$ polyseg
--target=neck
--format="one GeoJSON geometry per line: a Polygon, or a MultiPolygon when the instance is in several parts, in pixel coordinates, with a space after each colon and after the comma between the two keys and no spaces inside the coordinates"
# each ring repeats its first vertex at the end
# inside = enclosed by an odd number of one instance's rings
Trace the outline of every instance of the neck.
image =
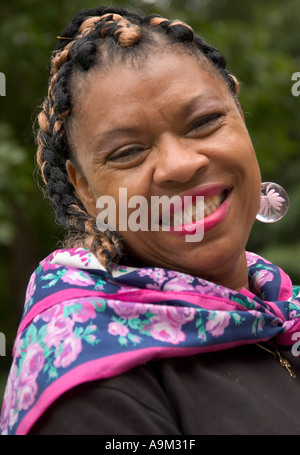
{"type": "MultiPolygon", "coordinates": [[[[244,250],[238,258],[232,258],[227,263],[223,263],[218,267],[213,269],[211,273],[208,270],[205,274],[201,271],[198,273],[192,270],[178,269],[177,272],[187,273],[212,282],[223,286],[235,291],[239,291],[243,288],[249,290],[248,277],[248,272],[246,256],[246,252],[244,250]]],[[[126,265],[136,267],[150,267],[154,265],[146,264],[139,258],[131,254],[123,257],[123,263],[126,265]]],[[[155,267],[160,267],[160,265],[156,263],[155,267]]]]}
{"type": "Polygon", "coordinates": [[[220,285],[239,292],[243,288],[249,290],[248,275],[248,270],[247,265],[246,254],[244,250],[243,253],[237,258],[233,258],[225,264],[222,264],[218,269],[214,269],[213,273],[209,276],[201,277],[220,285]]]}

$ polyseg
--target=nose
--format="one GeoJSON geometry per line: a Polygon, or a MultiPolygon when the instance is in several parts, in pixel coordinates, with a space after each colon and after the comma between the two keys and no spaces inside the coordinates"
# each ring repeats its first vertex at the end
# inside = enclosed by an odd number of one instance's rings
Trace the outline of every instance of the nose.
{"type": "Polygon", "coordinates": [[[168,182],[186,183],[191,180],[194,175],[199,171],[207,168],[210,162],[209,157],[201,152],[199,145],[196,141],[183,138],[175,137],[170,135],[160,140],[157,147],[157,159],[155,169],[153,176],[153,180],[158,186],[168,182]]]}

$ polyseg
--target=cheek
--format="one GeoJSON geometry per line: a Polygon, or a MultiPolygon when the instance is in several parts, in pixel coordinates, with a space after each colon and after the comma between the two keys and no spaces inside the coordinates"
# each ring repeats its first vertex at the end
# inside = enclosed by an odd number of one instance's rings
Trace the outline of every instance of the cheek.
{"type": "Polygon", "coordinates": [[[250,232],[259,210],[261,197],[261,180],[259,168],[256,159],[251,167],[249,164],[248,175],[247,181],[245,178],[246,184],[244,190],[242,198],[243,199],[242,203],[246,209],[245,216],[245,226],[246,230],[250,232]]]}
{"type": "Polygon", "coordinates": [[[110,169],[103,165],[98,165],[93,167],[89,173],[89,180],[92,191],[98,196],[107,195],[111,195],[115,196],[119,193],[119,189],[126,189],[129,197],[138,194],[143,194],[143,189],[145,185],[145,180],[141,177],[140,172],[135,174],[131,170],[127,169],[120,170],[110,169]]]}
{"type": "Polygon", "coordinates": [[[259,208],[260,196],[261,179],[260,170],[255,151],[247,130],[244,128],[244,134],[242,134],[238,137],[236,137],[236,145],[235,150],[240,150],[237,156],[238,159],[236,163],[240,168],[245,180],[246,190],[251,195],[251,199],[255,207],[259,208]]]}
{"type": "Polygon", "coordinates": [[[252,177],[252,187],[251,189],[252,193],[252,197],[254,209],[257,213],[259,209],[261,196],[261,176],[259,167],[256,156],[254,150],[253,152],[252,160],[252,164],[250,167],[250,173],[252,177]]]}
{"type": "Polygon", "coordinates": [[[95,198],[96,213],[97,221],[101,220],[110,225],[113,230],[117,230],[128,244],[133,244],[143,236],[143,230],[149,229],[149,225],[148,200],[145,196],[145,185],[139,185],[137,179],[117,178],[112,176],[107,173],[99,173],[95,179],[95,175],[90,185],[95,198]]]}

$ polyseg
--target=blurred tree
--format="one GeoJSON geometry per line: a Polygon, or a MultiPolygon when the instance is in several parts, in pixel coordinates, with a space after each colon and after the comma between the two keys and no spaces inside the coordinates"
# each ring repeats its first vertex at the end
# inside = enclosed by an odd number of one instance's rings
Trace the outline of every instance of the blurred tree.
{"type": "MultiPolygon", "coordinates": [[[[300,168],[299,147],[300,131],[298,125],[300,100],[291,95],[291,79],[293,72],[300,71],[299,38],[300,10],[298,0],[253,0],[247,3],[236,0],[109,0],[111,6],[125,6],[131,9],[147,13],[156,12],[168,18],[179,18],[191,24],[197,32],[227,55],[229,69],[240,79],[241,89],[240,100],[245,112],[245,118],[259,158],[263,180],[273,180],[284,186],[290,194],[291,208],[285,219],[275,225],[262,225],[256,222],[248,247],[282,266],[300,284],[300,271],[296,263],[300,256],[300,244],[298,236],[300,192],[299,173],[300,168]]],[[[1,392],[1,371],[10,361],[10,351],[22,309],[27,280],[39,261],[57,247],[58,241],[63,238],[63,230],[56,223],[50,207],[39,188],[39,179],[35,172],[35,145],[33,135],[34,121],[47,89],[48,71],[51,51],[61,30],[80,9],[95,6],[98,2],[73,0],[53,0],[49,2],[40,2],[36,0],[3,0],[0,4],[0,71],[6,75],[6,96],[0,97],[0,270],[1,281],[0,332],[7,334],[7,363],[0,357],[0,396],[1,392]]]]}

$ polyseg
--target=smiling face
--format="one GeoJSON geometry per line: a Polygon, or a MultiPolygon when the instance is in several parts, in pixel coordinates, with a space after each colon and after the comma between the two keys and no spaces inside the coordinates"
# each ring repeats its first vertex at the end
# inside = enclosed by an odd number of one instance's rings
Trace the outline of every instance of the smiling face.
{"type": "MultiPolygon", "coordinates": [[[[206,205],[203,240],[196,242],[187,242],[185,236],[169,230],[122,231],[126,249],[137,264],[168,268],[190,273],[236,289],[246,285],[247,275],[244,249],[259,207],[260,195],[260,174],[254,150],[240,110],[222,78],[207,64],[202,63],[192,56],[178,52],[171,54],[159,53],[149,57],[138,67],[123,63],[115,66],[103,73],[94,71],[85,78],[85,92],[75,104],[71,140],[80,171],[69,162],[67,169],[71,180],[90,215],[97,217],[96,201],[101,196],[113,196],[119,212],[119,188],[126,188],[128,201],[132,196],[143,196],[151,207],[151,196],[192,196],[204,196],[206,205]]],[[[177,224],[176,220],[172,218],[172,223],[177,224]]]]}

